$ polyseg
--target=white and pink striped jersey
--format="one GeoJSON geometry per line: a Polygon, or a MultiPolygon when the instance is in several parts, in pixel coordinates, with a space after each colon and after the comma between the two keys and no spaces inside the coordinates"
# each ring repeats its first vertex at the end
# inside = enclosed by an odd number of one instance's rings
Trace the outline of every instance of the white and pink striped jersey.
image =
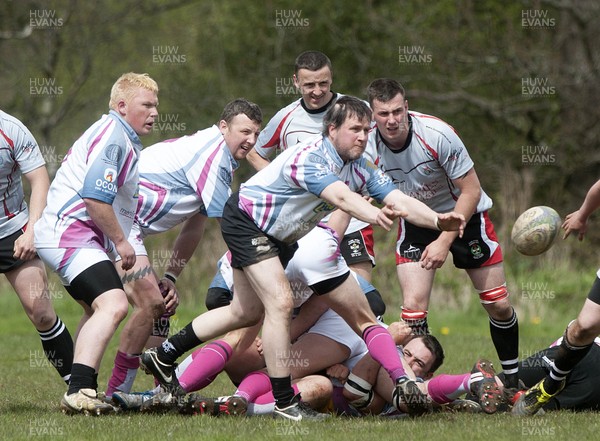
{"type": "Polygon", "coordinates": [[[0,201],[2,205],[0,213],[0,239],[9,236],[24,226],[28,221],[29,216],[27,203],[25,201],[21,176],[40,167],[44,166],[45,162],[35,139],[25,125],[16,118],[0,110],[0,201]]]}
{"type": "Polygon", "coordinates": [[[318,197],[328,185],[341,180],[353,191],[372,196],[379,202],[395,188],[391,180],[369,161],[363,157],[345,164],[327,138],[316,137],[288,149],[282,153],[269,165],[240,186],[239,208],[250,216],[263,232],[285,243],[294,243],[309,232],[327,214],[336,208],[318,197]]]}
{"type": "MultiPolygon", "coordinates": [[[[324,107],[317,109],[310,109],[305,106],[301,98],[291,103],[276,113],[261,132],[254,147],[255,151],[262,157],[267,159],[301,142],[322,134],[324,116],[334,102],[344,94],[334,93],[331,100],[324,107]]],[[[358,231],[369,225],[352,217],[346,232],[348,234],[358,231]]],[[[364,155],[373,163],[375,159],[375,152],[370,150],[368,145],[364,155]]]]}
{"type": "Polygon", "coordinates": [[[142,153],[139,166],[140,174],[140,194],[136,219],[144,236],[169,230],[199,212],[208,217],[221,218],[225,203],[231,194],[233,174],[239,165],[232,155],[218,127],[215,125],[209,128],[199,131],[192,135],[165,141],[146,148],[142,153]]]}
{"type": "Polygon", "coordinates": [[[138,160],[142,146],[138,134],[112,109],[108,115],[104,115],[86,131],[74,144],[66,155],[51,184],[47,200],[47,205],[35,227],[35,248],[98,248],[112,253],[114,245],[93,221],[85,208],[84,197],[111,204],[121,228],[126,236],[130,233],[136,211],[138,195],[138,160]]]}
{"type": "MultiPolygon", "coordinates": [[[[462,141],[452,127],[438,118],[417,112],[409,111],[410,131],[405,147],[398,151],[392,151],[386,145],[376,129],[371,132],[369,138],[370,148],[376,150],[377,158],[375,162],[394,182],[402,192],[421,201],[437,212],[453,211],[461,191],[453,185],[452,181],[462,176],[475,166],[462,141]]],[[[493,203],[490,197],[482,190],[476,212],[482,212],[491,208],[493,203]]]]}

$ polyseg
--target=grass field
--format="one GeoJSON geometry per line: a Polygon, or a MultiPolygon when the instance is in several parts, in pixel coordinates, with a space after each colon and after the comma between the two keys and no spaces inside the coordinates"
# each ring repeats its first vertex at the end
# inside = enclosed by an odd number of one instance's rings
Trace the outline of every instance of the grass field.
{"type": "MultiPolygon", "coordinates": [[[[436,414],[417,419],[384,420],[376,418],[352,419],[334,417],[325,422],[293,424],[264,417],[236,418],[190,417],[176,415],[123,414],[98,418],[79,416],[64,416],[58,409],[59,400],[65,389],[54,370],[45,360],[38,337],[22,310],[16,296],[4,285],[0,285],[0,334],[2,338],[0,349],[0,437],[5,440],[19,439],[104,440],[122,439],[167,440],[293,439],[318,440],[390,439],[397,438],[448,440],[533,440],[542,439],[563,440],[596,438],[597,414],[561,412],[528,419],[515,418],[505,414],[492,415],[436,414]]],[[[447,354],[446,362],[439,372],[457,373],[469,370],[477,357],[484,356],[498,363],[489,337],[486,317],[476,301],[455,300],[432,306],[431,327],[438,334],[447,354]]],[[[576,281],[571,277],[577,286],[573,291],[578,294],[571,304],[557,301],[560,296],[559,282],[536,286],[546,299],[534,299],[530,293],[513,295],[520,313],[521,331],[520,357],[525,357],[560,335],[565,325],[577,312],[584,298],[583,286],[589,286],[588,279],[576,281]]],[[[73,333],[80,315],[79,307],[50,279],[56,310],[73,333]]],[[[175,318],[176,328],[180,328],[189,322],[200,300],[186,299],[175,318]]],[[[102,365],[99,377],[100,389],[104,388],[110,372],[117,342],[114,338],[102,365]]],[[[226,378],[220,378],[204,392],[208,397],[231,393],[233,388],[226,378]]],[[[135,384],[135,390],[144,390],[152,385],[151,378],[140,372],[135,384]]],[[[396,311],[392,305],[388,317],[392,318],[396,311]]],[[[535,280],[534,274],[529,274],[530,279],[535,280]]]]}

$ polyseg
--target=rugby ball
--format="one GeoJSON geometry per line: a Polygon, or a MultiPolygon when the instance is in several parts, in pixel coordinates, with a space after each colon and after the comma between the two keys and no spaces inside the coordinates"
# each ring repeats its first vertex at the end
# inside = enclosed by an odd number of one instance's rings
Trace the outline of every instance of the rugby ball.
{"type": "Polygon", "coordinates": [[[522,213],[517,219],[512,229],[511,239],[517,250],[522,254],[528,256],[535,256],[544,253],[552,246],[557,235],[561,224],[561,219],[558,213],[552,208],[545,206],[535,206],[522,213]]]}

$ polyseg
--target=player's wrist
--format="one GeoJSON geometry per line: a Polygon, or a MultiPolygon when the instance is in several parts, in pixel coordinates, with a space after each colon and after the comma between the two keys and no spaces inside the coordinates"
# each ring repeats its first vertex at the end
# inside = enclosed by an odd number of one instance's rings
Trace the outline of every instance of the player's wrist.
{"type": "Polygon", "coordinates": [[[163,280],[164,279],[170,280],[173,284],[176,284],[177,278],[177,276],[171,272],[167,271],[166,271],[163,276],[163,280]]]}

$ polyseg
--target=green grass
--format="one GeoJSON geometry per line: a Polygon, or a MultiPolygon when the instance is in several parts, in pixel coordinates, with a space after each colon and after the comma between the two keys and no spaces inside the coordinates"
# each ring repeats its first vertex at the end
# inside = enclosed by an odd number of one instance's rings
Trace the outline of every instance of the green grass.
{"type": "MultiPolygon", "coordinates": [[[[3,439],[111,440],[116,439],[172,440],[294,439],[313,440],[388,439],[408,436],[412,439],[461,440],[483,440],[592,439],[598,414],[559,412],[531,419],[514,418],[509,415],[465,415],[437,414],[418,419],[385,420],[377,418],[353,419],[335,417],[327,422],[294,424],[276,421],[266,417],[234,418],[190,417],[176,415],[124,414],[98,418],[62,415],[57,407],[65,388],[52,368],[45,362],[37,335],[22,310],[17,298],[3,283],[0,287],[0,308],[2,312],[0,356],[0,425],[3,439]]],[[[460,294],[464,282],[454,282],[451,293],[439,288],[431,307],[430,320],[432,330],[438,334],[448,356],[441,372],[457,373],[469,370],[477,357],[484,356],[498,362],[488,334],[487,319],[474,294],[460,294]]],[[[513,290],[513,296],[520,311],[521,327],[521,356],[527,356],[560,335],[566,323],[576,315],[585,295],[581,293],[565,307],[557,298],[543,300],[525,299],[513,290]]],[[[57,311],[73,333],[81,313],[79,307],[51,281],[57,311]]],[[[176,328],[184,327],[198,310],[201,300],[187,298],[175,318],[176,328]]],[[[100,388],[103,389],[109,376],[117,342],[114,338],[104,359],[99,376],[100,388]]],[[[225,377],[219,377],[215,383],[205,390],[207,397],[231,393],[235,389],[225,377]]],[[[527,277],[549,277],[552,285],[584,284],[573,276],[560,276],[532,271],[527,277]]],[[[152,379],[140,372],[134,386],[137,391],[152,387],[152,379]]],[[[398,299],[394,299],[386,316],[391,319],[396,316],[398,299]]],[[[440,274],[440,285],[451,283],[450,277],[440,274]]]]}

